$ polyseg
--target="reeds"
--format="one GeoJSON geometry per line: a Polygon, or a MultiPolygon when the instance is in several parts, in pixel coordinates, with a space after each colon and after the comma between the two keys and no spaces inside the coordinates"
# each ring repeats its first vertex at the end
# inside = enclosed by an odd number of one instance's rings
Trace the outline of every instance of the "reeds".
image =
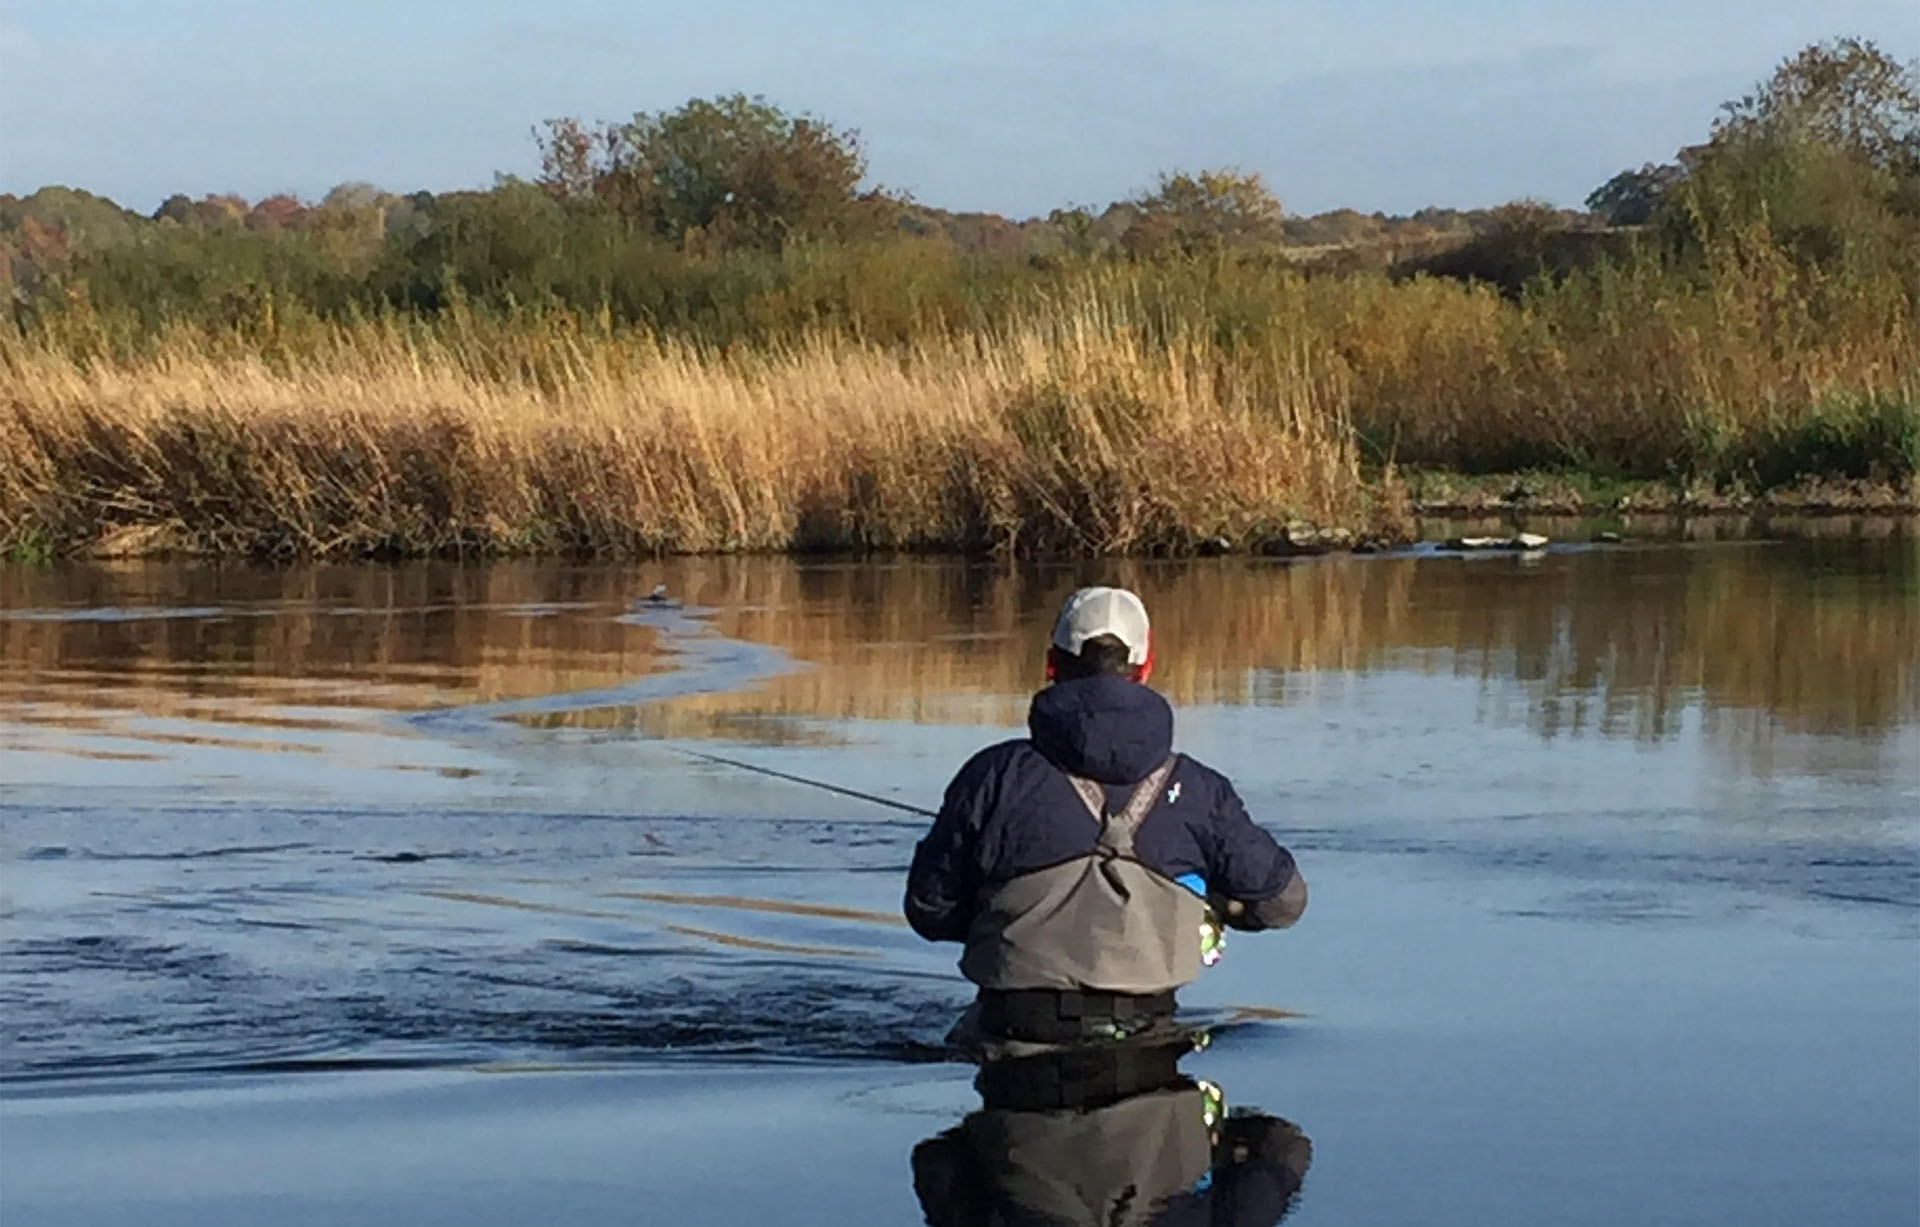
{"type": "Polygon", "coordinates": [[[1202,533],[1240,534],[1265,521],[1350,519],[1357,511],[1358,475],[1337,393],[1285,359],[1224,365],[1207,344],[1181,334],[1150,342],[1115,303],[1088,300],[977,334],[936,334],[908,347],[883,347],[816,329],[780,347],[722,350],[547,318],[538,329],[471,316],[433,328],[397,320],[318,327],[269,352],[183,329],[134,355],[107,360],[24,339],[7,342],[0,524],[9,545],[43,538],[57,549],[174,550],[260,556],[585,552],[616,554],[849,548],[1108,553],[1179,547],[1202,533]]]}
{"type": "Polygon", "coordinates": [[[1268,261],[1231,259],[992,272],[974,299],[966,267],[925,257],[810,256],[726,310],[753,328],[633,325],[559,305],[318,314],[301,301],[262,293],[225,318],[149,326],[78,302],[0,337],[0,550],[20,555],[167,550],[266,557],[835,550],[947,550],[1036,554],[1178,553],[1218,535],[1243,545],[1293,519],[1368,529],[1393,508],[1362,472],[1396,464],[1476,470],[1567,467],[1758,489],[1822,477],[1868,478],[1912,491],[1920,459],[1920,339],[1911,292],[1893,276],[1840,284],[1755,242],[1685,274],[1636,256],[1507,298],[1489,288],[1429,278],[1309,277],[1268,261]]]}

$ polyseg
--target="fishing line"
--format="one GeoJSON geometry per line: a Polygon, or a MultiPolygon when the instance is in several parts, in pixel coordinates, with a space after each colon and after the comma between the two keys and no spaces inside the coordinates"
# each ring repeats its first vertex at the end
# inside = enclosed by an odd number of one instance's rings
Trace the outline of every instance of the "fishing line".
{"type": "MultiPolygon", "coordinates": [[[[689,749],[668,743],[663,743],[669,749],[693,759],[730,767],[860,800],[924,818],[938,817],[933,811],[912,804],[732,758],[689,749]]],[[[1273,1007],[1240,1005],[1227,1007],[1228,1018],[1205,1029],[1226,1032],[1256,1021],[1287,1020],[1309,1017],[1301,1012],[1273,1007]]],[[[906,825],[895,820],[894,824],[906,825]]]]}
{"type": "Polygon", "coordinates": [[[688,757],[711,763],[728,766],[769,777],[803,785],[929,819],[936,817],[935,812],[915,805],[862,791],[735,759],[673,745],[667,747],[688,757]]]}

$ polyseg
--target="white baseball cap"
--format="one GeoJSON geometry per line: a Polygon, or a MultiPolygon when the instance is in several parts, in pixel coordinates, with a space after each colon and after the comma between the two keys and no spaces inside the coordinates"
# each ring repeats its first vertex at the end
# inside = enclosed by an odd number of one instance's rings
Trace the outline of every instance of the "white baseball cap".
{"type": "Polygon", "coordinates": [[[1077,656],[1087,641],[1102,636],[1111,636],[1127,646],[1129,664],[1144,666],[1150,658],[1150,623],[1143,601],[1129,590],[1110,587],[1087,587],[1074,592],[1063,605],[1054,628],[1051,642],[1059,649],[1077,656]]]}

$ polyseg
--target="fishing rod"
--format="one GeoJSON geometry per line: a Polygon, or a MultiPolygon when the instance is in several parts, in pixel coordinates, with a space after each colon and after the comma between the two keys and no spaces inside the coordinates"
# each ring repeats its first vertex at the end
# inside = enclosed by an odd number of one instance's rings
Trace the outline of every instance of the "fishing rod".
{"type": "Polygon", "coordinates": [[[870,793],[735,759],[671,745],[670,748],[689,757],[711,763],[728,766],[769,777],[803,785],[930,819],[937,816],[935,812],[918,806],[870,793]]]}
{"type": "MultiPolygon", "coordinates": [[[[901,801],[732,758],[669,744],[668,748],[693,759],[726,766],[860,800],[924,818],[937,818],[933,811],[901,801]]],[[[1224,943],[1224,926],[1215,917],[1210,905],[1203,931],[1202,961],[1210,967],[1219,960],[1224,943]]],[[[1226,901],[1224,906],[1236,914],[1245,906],[1236,901],[1226,901]]],[[[1294,1016],[1291,1011],[1269,1011],[1267,1017],[1294,1016]]],[[[1243,1010],[1258,1010],[1262,1007],[1243,1007],[1243,1010]]]]}

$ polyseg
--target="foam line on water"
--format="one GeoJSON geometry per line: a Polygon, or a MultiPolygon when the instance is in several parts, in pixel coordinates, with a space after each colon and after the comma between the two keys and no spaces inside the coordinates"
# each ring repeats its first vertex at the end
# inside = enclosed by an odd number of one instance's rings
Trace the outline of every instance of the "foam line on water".
{"type": "Polygon", "coordinates": [[[414,729],[439,733],[481,733],[500,721],[528,715],[548,715],[610,707],[631,706],[694,694],[738,691],[762,680],[805,667],[780,648],[726,637],[714,631],[709,620],[714,611],[700,608],[642,607],[617,617],[618,622],[652,628],[659,636],[661,649],[675,662],[671,670],[606,687],[447,707],[402,715],[397,719],[414,729]]]}

